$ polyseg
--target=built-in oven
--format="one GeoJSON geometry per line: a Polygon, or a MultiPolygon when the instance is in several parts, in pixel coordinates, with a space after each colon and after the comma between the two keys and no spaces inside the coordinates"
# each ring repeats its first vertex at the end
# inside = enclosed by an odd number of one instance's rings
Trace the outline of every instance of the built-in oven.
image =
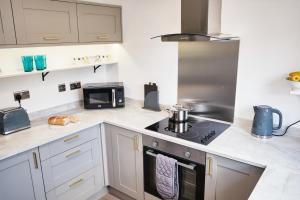
{"type": "Polygon", "coordinates": [[[85,109],[96,109],[109,108],[113,108],[124,107],[125,105],[124,88],[123,83],[115,82],[113,83],[90,83],[83,86],[84,106],[85,109]]]}
{"type": "Polygon", "coordinates": [[[179,200],[204,200],[205,176],[205,167],[206,153],[196,150],[180,145],[145,135],[143,135],[143,139],[144,169],[144,187],[146,199],[149,197],[151,197],[147,199],[153,199],[153,197],[160,199],[160,196],[156,189],[156,184],[155,180],[156,174],[156,158],[157,154],[162,154],[166,156],[171,157],[177,160],[178,169],[179,185],[179,200]]]}

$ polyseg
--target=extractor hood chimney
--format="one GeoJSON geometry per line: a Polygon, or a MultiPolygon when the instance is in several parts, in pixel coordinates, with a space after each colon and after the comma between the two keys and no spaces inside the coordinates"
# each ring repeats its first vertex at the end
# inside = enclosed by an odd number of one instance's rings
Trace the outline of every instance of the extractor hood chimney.
{"type": "Polygon", "coordinates": [[[222,4],[222,0],[181,0],[181,33],[170,34],[153,37],[152,39],[161,37],[162,41],[180,42],[181,41],[199,41],[222,40],[226,40],[237,39],[238,37],[227,34],[221,34],[221,18],[222,4]]]}

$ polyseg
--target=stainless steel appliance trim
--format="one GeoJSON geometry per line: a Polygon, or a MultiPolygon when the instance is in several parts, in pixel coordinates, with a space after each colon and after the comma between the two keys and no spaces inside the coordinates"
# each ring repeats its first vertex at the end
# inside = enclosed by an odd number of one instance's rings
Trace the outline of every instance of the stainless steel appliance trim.
{"type": "Polygon", "coordinates": [[[181,33],[201,33],[205,35],[213,34],[221,32],[221,20],[222,4],[222,0],[181,0],[181,33]]]}
{"type": "Polygon", "coordinates": [[[253,133],[251,135],[257,138],[262,139],[269,139],[273,137],[271,136],[265,136],[257,135],[253,133]]]}
{"type": "MultiPolygon", "coordinates": [[[[191,170],[194,170],[196,166],[195,164],[189,164],[189,165],[179,162],[177,162],[178,165],[191,170]]],[[[157,157],[157,154],[153,153],[153,151],[152,150],[148,150],[147,152],[146,150],[146,154],[154,157],[157,157]]]]}
{"type": "Polygon", "coordinates": [[[222,9],[222,0],[181,0],[181,33],[170,34],[153,37],[151,39],[157,38],[161,37],[162,42],[173,42],[196,41],[224,41],[234,39],[238,39],[237,37],[229,34],[225,34],[225,35],[221,33],[222,9]]]}
{"type": "Polygon", "coordinates": [[[9,131],[4,132],[3,134],[6,135],[16,132],[26,129],[31,128],[30,124],[29,126],[24,127],[16,129],[9,131]]]}
{"type": "Polygon", "coordinates": [[[10,108],[1,109],[0,113],[7,114],[13,111],[16,111],[21,109],[21,107],[8,107],[10,108]]]}
{"type": "Polygon", "coordinates": [[[158,150],[165,153],[172,155],[173,155],[178,158],[194,162],[198,164],[205,165],[206,161],[206,153],[198,150],[192,149],[188,147],[171,142],[160,139],[145,135],[143,135],[142,138],[143,146],[144,146],[148,147],[154,150],[158,150]],[[188,158],[186,155],[187,151],[189,154],[188,158]]]}
{"type": "Polygon", "coordinates": [[[115,107],[116,107],[116,94],[115,89],[112,89],[112,106],[115,107]]]}

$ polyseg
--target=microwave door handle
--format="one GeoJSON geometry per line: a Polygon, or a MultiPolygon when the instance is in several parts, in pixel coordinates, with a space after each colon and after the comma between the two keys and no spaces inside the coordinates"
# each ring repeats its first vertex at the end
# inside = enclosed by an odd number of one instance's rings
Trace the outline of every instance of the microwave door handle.
{"type": "Polygon", "coordinates": [[[115,97],[116,93],[115,95],[115,89],[112,89],[112,106],[115,107],[116,107],[116,95],[115,97]]]}

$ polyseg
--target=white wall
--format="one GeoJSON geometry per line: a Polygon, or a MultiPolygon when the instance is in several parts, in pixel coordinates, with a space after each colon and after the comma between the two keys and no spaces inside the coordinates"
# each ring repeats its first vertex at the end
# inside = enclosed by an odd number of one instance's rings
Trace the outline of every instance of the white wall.
{"type": "Polygon", "coordinates": [[[144,84],[150,82],[154,82],[158,84],[160,92],[160,103],[165,104],[175,104],[177,100],[177,80],[178,52],[177,43],[161,43],[160,39],[151,40],[150,38],[158,35],[171,33],[180,32],[180,0],[130,0],[126,1],[110,0],[96,0],[94,1],[108,3],[112,2],[123,6],[123,30],[124,42],[119,48],[115,48],[115,53],[119,55],[119,70],[120,80],[125,81],[126,91],[126,96],[136,99],[144,100],[144,84]]]}
{"type": "MultiPolygon", "coordinates": [[[[266,104],[280,109],[284,115],[284,123],[287,124],[300,119],[300,114],[298,110],[300,106],[300,97],[290,95],[288,85],[284,79],[290,71],[300,70],[300,26],[299,22],[300,14],[300,1],[296,0],[254,0],[250,1],[242,0],[223,0],[222,29],[223,33],[231,33],[241,36],[241,41],[236,108],[236,117],[253,119],[253,105],[266,104]]],[[[178,32],[180,28],[180,0],[167,0],[163,1],[155,0],[132,0],[127,2],[130,6],[124,10],[125,21],[124,26],[124,41],[123,48],[120,54],[120,76],[127,84],[127,94],[133,98],[143,99],[142,84],[146,81],[156,81],[160,87],[161,103],[172,104],[176,103],[177,87],[177,45],[170,43],[162,43],[158,40],[149,40],[150,36],[162,34],[178,32]]]]}
{"type": "Polygon", "coordinates": [[[143,85],[148,82],[155,82],[158,84],[160,92],[160,102],[164,104],[172,104],[176,103],[177,97],[177,80],[178,52],[177,43],[161,43],[160,39],[150,40],[151,37],[163,34],[179,32],[180,30],[180,9],[179,0],[131,0],[128,9],[124,9],[124,14],[125,18],[124,25],[124,43],[120,51],[120,77],[126,84],[127,88],[126,92],[128,96],[137,99],[144,99],[144,90],[143,85]]]}
{"type": "Polygon", "coordinates": [[[31,99],[23,102],[24,107],[31,112],[75,101],[82,98],[82,94],[78,91],[69,91],[62,93],[57,93],[57,85],[61,83],[68,83],[74,81],[90,82],[113,81],[119,80],[125,82],[126,92],[126,96],[138,99],[143,99],[143,84],[150,81],[155,82],[160,86],[161,98],[161,102],[173,104],[176,102],[177,64],[177,46],[175,43],[166,45],[161,44],[160,40],[150,40],[150,37],[158,35],[162,33],[178,32],[180,28],[180,8],[177,0],[177,4],[172,0],[158,1],[160,0],[135,0],[131,1],[115,0],[90,0],[94,2],[121,5],[123,6],[123,13],[124,43],[111,45],[90,45],[50,47],[30,48],[0,49],[0,68],[4,71],[22,70],[22,65],[19,58],[23,55],[38,54],[46,54],[48,58],[48,65],[54,67],[58,66],[70,65],[72,57],[83,55],[93,55],[101,53],[111,52],[115,55],[119,55],[119,65],[100,70],[96,75],[92,73],[91,69],[86,69],[52,73],[46,77],[46,81],[42,82],[40,76],[36,75],[32,76],[4,79],[0,80],[0,108],[17,105],[13,98],[13,91],[29,89],[31,93],[31,99]]]}
{"type": "MultiPolygon", "coordinates": [[[[81,90],[70,91],[69,86],[69,82],[79,81],[83,84],[89,82],[114,81],[118,80],[118,65],[111,65],[100,68],[96,74],[93,73],[92,67],[88,68],[64,71],[56,72],[52,72],[45,78],[45,82],[42,81],[41,75],[34,75],[19,77],[0,79],[0,108],[8,107],[18,105],[14,102],[13,93],[14,91],[29,90],[31,97],[29,100],[24,100],[22,104],[29,112],[33,112],[39,110],[77,101],[82,98],[82,94],[81,90]],[[58,93],[58,84],[62,83],[65,83],[67,87],[67,91],[62,93],[58,93]]],[[[85,45],[81,46],[72,46],[50,47],[26,48],[22,48],[0,49],[0,67],[3,72],[20,71],[22,70],[21,57],[23,55],[29,55],[46,54],[47,56],[49,68],[58,68],[72,65],[72,58],[78,56],[103,54],[112,53],[111,49],[113,45],[85,45]]]]}
{"type": "MultiPolygon", "coordinates": [[[[161,104],[175,104],[177,94],[177,80],[178,56],[176,43],[161,43],[159,39],[151,41],[149,38],[156,35],[180,31],[180,0],[93,0],[97,2],[116,4],[123,6],[123,21],[124,43],[105,47],[101,45],[62,47],[49,47],[38,50],[31,48],[7,50],[7,49],[0,50],[0,66],[14,66],[21,55],[32,51],[48,53],[64,64],[69,56],[82,52],[97,52],[107,48],[119,56],[119,66],[111,72],[95,75],[88,70],[82,70],[78,73],[74,71],[70,74],[66,72],[61,72],[56,76],[50,75],[45,83],[41,83],[40,78],[34,75],[32,79],[24,78],[0,80],[0,107],[13,104],[11,90],[31,88],[33,98],[26,103],[27,107],[33,110],[70,101],[81,97],[68,91],[67,95],[57,94],[56,89],[58,83],[81,79],[86,81],[93,80],[117,79],[119,74],[119,79],[125,82],[126,90],[126,96],[138,99],[143,99],[143,83],[150,81],[159,84],[161,104]],[[41,93],[47,87],[47,93],[41,93]]],[[[261,104],[267,104],[278,108],[284,112],[285,124],[300,118],[298,110],[300,106],[299,97],[289,95],[289,87],[284,79],[290,71],[299,70],[300,62],[300,26],[298,22],[300,17],[300,2],[296,0],[254,0],[250,1],[242,0],[223,0],[223,21],[222,26],[223,32],[238,34],[241,38],[241,42],[239,66],[237,96],[236,116],[252,119],[253,115],[252,105],[261,104]]]]}
{"type": "Polygon", "coordinates": [[[286,80],[287,74],[292,71],[300,70],[300,25],[299,21],[300,15],[300,1],[296,0],[254,0],[250,1],[242,0],[223,0],[223,21],[222,28],[223,32],[235,33],[241,37],[237,95],[237,101],[236,112],[237,116],[245,118],[252,118],[253,113],[252,109],[252,105],[261,104],[266,104],[276,107],[282,111],[284,115],[284,121],[286,124],[300,119],[300,112],[298,112],[300,105],[300,97],[289,95],[289,88],[286,80]]]}

